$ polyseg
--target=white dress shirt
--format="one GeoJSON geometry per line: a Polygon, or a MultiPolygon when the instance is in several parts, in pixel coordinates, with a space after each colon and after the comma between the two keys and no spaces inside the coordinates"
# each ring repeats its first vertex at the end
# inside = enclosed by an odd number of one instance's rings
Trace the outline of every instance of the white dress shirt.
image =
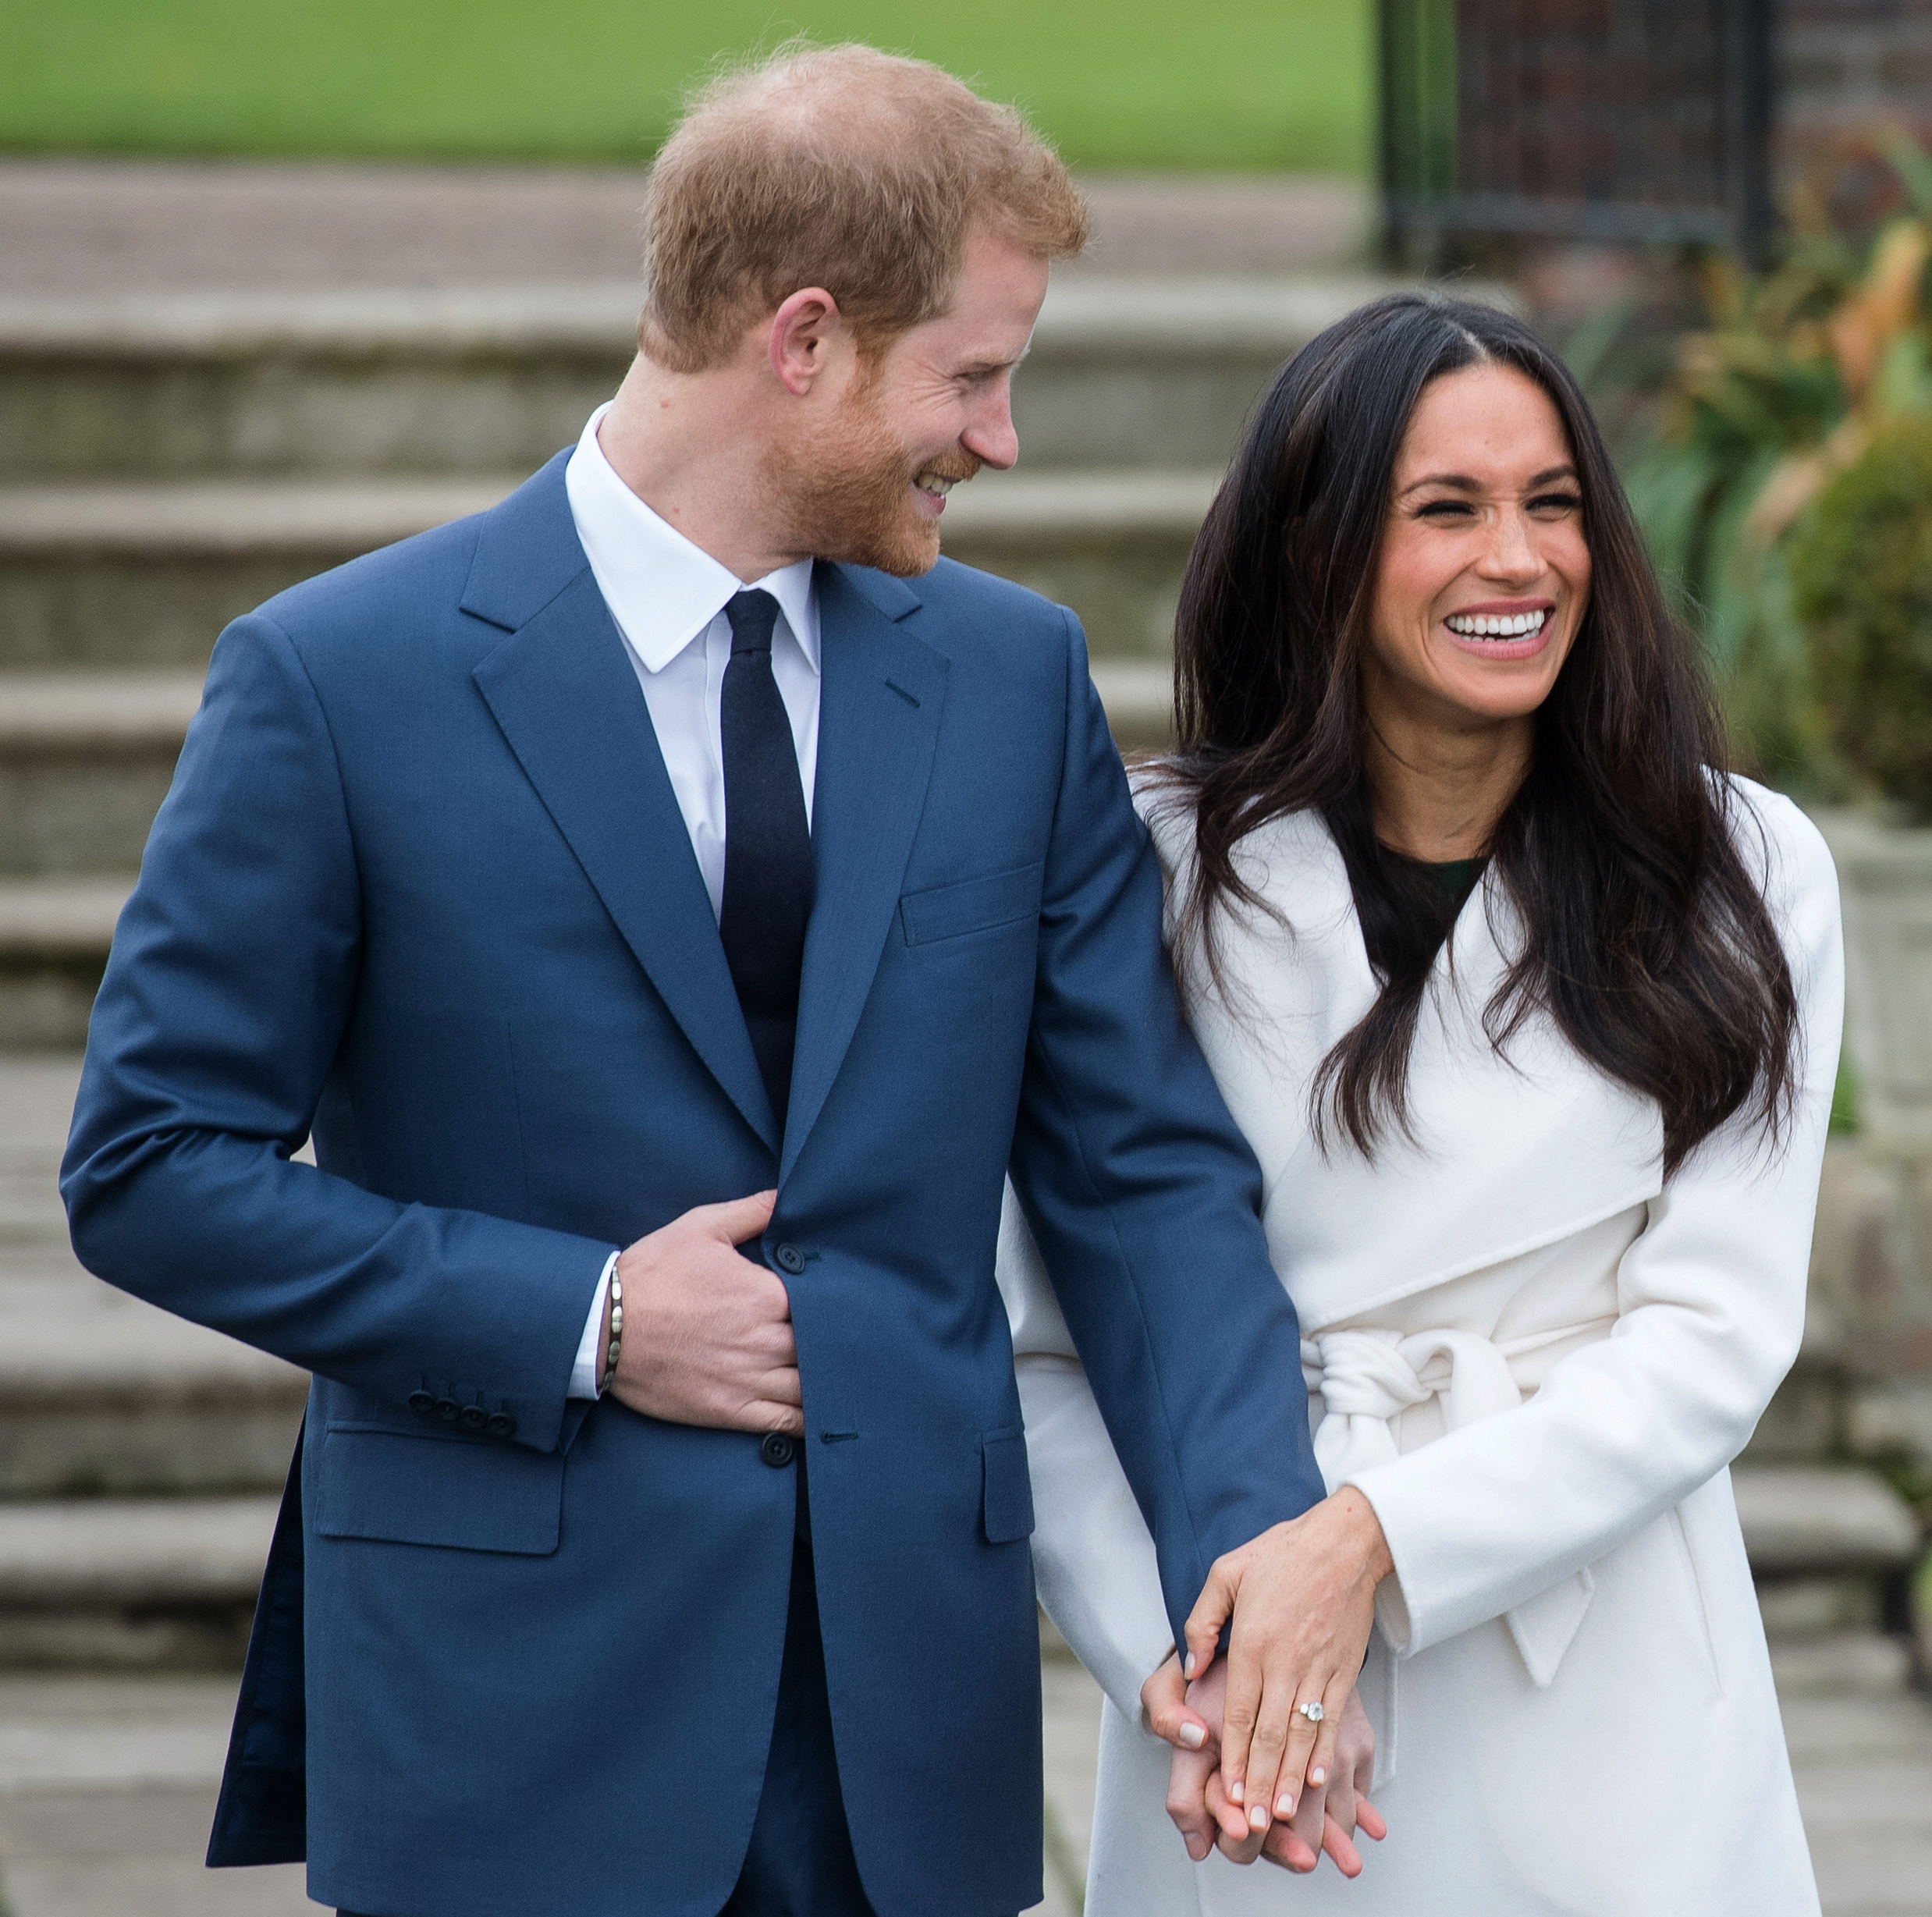
{"type": "MultiPolygon", "coordinates": [[[[607,405],[592,414],[566,470],[566,493],[577,534],[637,675],[659,749],[713,909],[721,912],[727,832],[721,727],[721,690],[733,641],[725,605],[746,584],[652,511],[614,472],[597,438],[607,405]]],[[[779,602],[772,648],[772,671],[792,727],[808,828],[812,817],[819,708],[819,630],[812,561],[806,558],[751,582],[779,602]]],[[[614,1255],[597,1290],[573,1370],[568,1394],[594,1398],[602,1369],[601,1329],[614,1255]]]]}

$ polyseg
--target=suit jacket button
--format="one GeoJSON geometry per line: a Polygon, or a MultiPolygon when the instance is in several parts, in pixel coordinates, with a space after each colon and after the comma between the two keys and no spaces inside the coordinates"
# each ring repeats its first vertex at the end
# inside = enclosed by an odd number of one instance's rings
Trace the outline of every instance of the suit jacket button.
{"type": "Polygon", "coordinates": [[[498,1439],[508,1439],[514,1436],[517,1426],[515,1419],[506,1412],[499,1411],[489,1416],[487,1425],[488,1435],[498,1439]]]}
{"type": "Polygon", "coordinates": [[[464,1428],[474,1431],[484,1429],[487,1424],[488,1415],[482,1406],[472,1404],[463,1408],[460,1414],[460,1421],[464,1428]]]}
{"type": "Polygon", "coordinates": [[[788,1274],[795,1276],[802,1273],[805,1268],[806,1261],[804,1254],[794,1245],[788,1242],[780,1244],[775,1248],[775,1261],[781,1269],[788,1274]]]}
{"type": "Polygon", "coordinates": [[[419,1390],[409,1394],[407,1402],[410,1409],[420,1415],[427,1415],[435,1408],[435,1400],[433,1394],[425,1390],[419,1390]]]}
{"type": "Polygon", "coordinates": [[[783,1468],[792,1462],[795,1450],[795,1443],[791,1436],[781,1432],[770,1432],[763,1438],[760,1448],[760,1454],[764,1462],[775,1468],[783,1468]]]}
{"type": "Polygon", "coordinates": [[[433,1408],[435,1415],[444,1422],[454,1422],[460,1415],[463,1407],[453,1398],[445,1397],[435,1400],[433,1408]]]}

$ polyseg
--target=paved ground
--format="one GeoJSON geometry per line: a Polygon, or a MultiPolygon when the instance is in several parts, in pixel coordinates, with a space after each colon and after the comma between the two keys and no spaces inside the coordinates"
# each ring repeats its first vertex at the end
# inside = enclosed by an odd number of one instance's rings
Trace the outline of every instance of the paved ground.
{"type": "MultiPolygon", "coordinates": [[[[335,163],[176,163],[0,158],[0,296],[203,290],[231,287],[333,289],[357,286],[418,288],[631,280],[636,275],[641,175],[620,169],[427,168],[335,163]]],[[[1370,197],[1358,183],[1321,177],[1101,177],[1089,182],[1096,217],[1096,243],[1079,271],[1124,275],[1293,273],[1346,263],[1360,254],[1370,221],[1370,197]]]]}

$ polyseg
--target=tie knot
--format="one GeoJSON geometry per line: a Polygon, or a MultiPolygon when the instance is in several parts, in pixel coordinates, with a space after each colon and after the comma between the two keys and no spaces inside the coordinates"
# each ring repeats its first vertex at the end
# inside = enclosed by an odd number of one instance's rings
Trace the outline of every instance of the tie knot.
{"type": "Polygon", "coordinates": [[[775,597],[762,589],[740,591],[727,603],[725,609],[732,630],[733,655],[748,652],[769,652],[780,608],[775,597]]]}

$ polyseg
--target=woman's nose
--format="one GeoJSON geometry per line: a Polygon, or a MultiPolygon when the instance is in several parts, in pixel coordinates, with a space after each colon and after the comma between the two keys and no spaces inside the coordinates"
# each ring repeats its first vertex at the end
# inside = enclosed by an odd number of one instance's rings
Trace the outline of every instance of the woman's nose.
{"type": "Polygon", "coordinates": [[[1540,577],[1545,567],[1531,535],[1531,527],[1524,517],[1518,512],[1505,509],[1497,514],[1480,568],[1486,575],[1497,579],[1527,581],[1540,577]]]}

